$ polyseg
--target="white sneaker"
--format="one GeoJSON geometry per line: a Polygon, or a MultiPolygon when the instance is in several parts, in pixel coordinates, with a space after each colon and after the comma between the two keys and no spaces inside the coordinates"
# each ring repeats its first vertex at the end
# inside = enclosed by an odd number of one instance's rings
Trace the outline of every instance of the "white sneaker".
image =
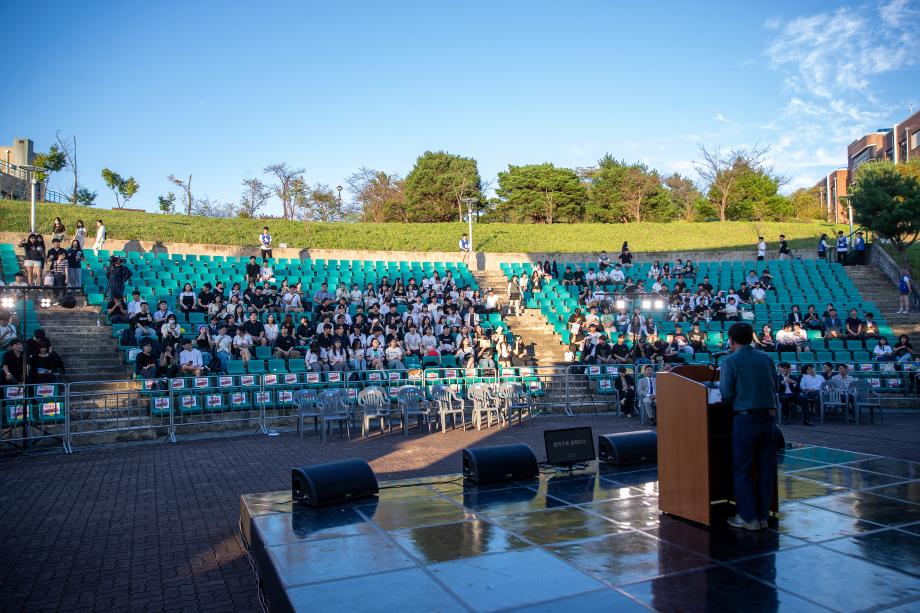
{"type": "Polygon", "coordinates": [[[763,529],[760,522],[756,520],[751,521],[747,521],[738,515],[727,519],[727,523],[730,527],[752,531],[758,531],[763,529]]]}

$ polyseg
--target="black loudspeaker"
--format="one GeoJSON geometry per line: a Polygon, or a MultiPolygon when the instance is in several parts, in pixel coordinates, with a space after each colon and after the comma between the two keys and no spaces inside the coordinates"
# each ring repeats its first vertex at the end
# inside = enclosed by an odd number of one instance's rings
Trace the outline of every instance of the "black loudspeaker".
{"type": "Polygon", "coordinates": [[[478,483],[486,483],[534,478],[540,473],[536,457],[532,449],[527,444],[513,444],[509,445],[467,449],[462,450],[463,472],[464,477],[478,483]]]}
{"type": "Polygon", "coordinates": [[[657,436],[656,432],[648,430],[630,432],[599,435],[598,440],[598,456],[600,460],[614,465],[657,462],[657,436]]]}
{"type": "Polygon", "coordinates": [[[292,469],[292,497],[294,501],[313,507],[325,506],[377,494],[379,490],[375,475],[370,467],[365,461],[358,459],[352,459],[343,461],[292,469]]]}

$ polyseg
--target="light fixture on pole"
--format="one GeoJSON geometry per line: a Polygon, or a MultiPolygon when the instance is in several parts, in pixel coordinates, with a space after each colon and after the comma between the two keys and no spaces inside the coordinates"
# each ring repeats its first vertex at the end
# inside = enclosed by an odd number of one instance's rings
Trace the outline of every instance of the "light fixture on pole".
{"type": "Polygon", "coordinates": [[[47,169],[38,166],[26,165],[20,165],[19,168],[29,172],[29,182],[31,185],[31,200],[30,223],[30,230],[32,233],[36,232],[36,212],[37,190],[38,181],[35,177],[35,173],[40,172],[47,172],[47,169]]]}
{"type": "Polygon", "coordinates": [[[340,207],[341,205],[342,199],[341,195],[343,188],[341,185],[335,186],[338,193],[338,203],[340,207]]]}
{"type": "Polygon", "coordinates": [[[467,205],[468,221],[468,231],[469,237],[470,251],[473,252],[474,251],[473,242],[473,226],[472,222],[473,218],[473,205],[479,201],[476,198],[469,197],[461,199],[463,200],[461,201],[467,205]]]}

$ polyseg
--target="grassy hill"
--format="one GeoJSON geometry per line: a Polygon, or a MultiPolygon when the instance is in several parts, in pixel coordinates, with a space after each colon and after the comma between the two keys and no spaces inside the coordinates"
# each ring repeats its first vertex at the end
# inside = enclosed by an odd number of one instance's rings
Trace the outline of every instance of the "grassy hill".
{"type": "MultiPolygon", "coordinates": [[[[322,223],[295,222],[276,219],[218,219],[203,217],[100,209],[58,204],[39,204],[38,227],[49,235],[53,217],[60,216],[70,232],[79,218],[84,220],[92,237],[96,218],[104,218],[111,239],[255,246],[262,226],[269,225],[276,245],[283,242],[292,247],[360,249],[411,251],[455,251],[460,234],[466,230],[466,225],[459,223],[424,224],[322,223]]],[[[773,249],[780,232],[785,233],[793,248],[813,248],[822,232],[832,233],[833,224],[813,222],[763,223],[746,222],[698,223],[670,223],[520,225],[516,224],[475,224],[474,229],[475,249],[490,252],[576,252],[605,250],[618,252],[623,241],[628,240],[633,252],[752,249],[760,231],[773,249]]],[[[0,201],[0,231],[27,232],[29,227],[29,202],[0,201]]]]}

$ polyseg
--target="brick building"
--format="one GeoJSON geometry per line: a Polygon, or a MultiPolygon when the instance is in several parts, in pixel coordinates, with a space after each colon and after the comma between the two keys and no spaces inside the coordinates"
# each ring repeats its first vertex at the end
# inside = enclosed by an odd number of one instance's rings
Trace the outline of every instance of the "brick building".
{"type": "Polygon", "coordinates": [[[896,163],[904,162],[913,159],[920,159],[920,110],[909,117],[889,128],[881,129],[873,133],[865,135],[848,146],[848,180],[851,184],[855,179],[856,171],[860,165],[868,161],[883,160],[890,160],[896,163]]]}
{"type": "Polygon", "coordinates": [[[826,212],[826,219],[835,223],[846,223],[848,219],[847,208],[843,200],[847,193],[847,184],[849,173],[847,168],[840,168],[832,171],[820,180],[813,188],[826,212]]]}

